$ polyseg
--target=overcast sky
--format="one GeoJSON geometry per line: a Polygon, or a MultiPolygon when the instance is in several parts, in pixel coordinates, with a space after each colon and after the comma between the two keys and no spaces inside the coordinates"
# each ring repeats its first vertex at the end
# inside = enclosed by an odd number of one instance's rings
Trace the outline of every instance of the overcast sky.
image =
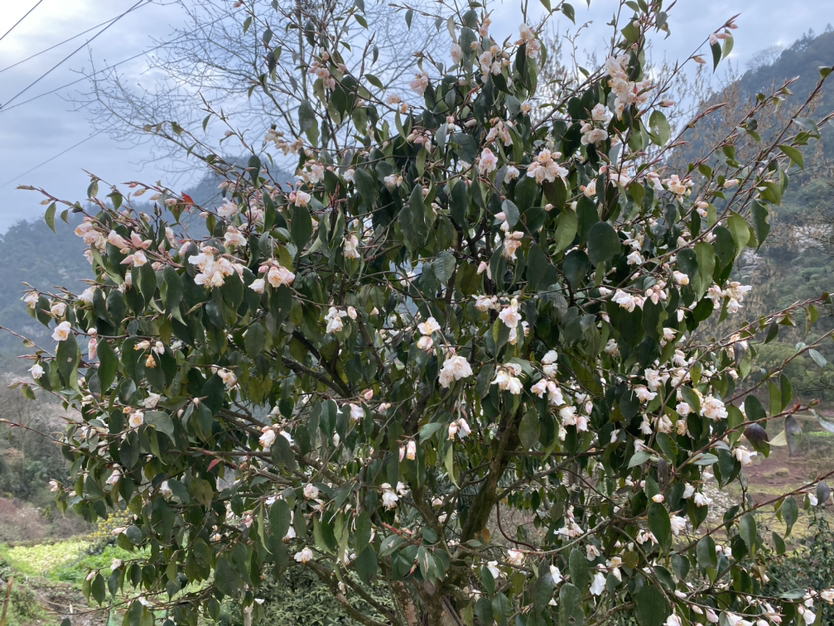
{"type": "MultiPolygon", "coordinates": [[[[44,209],[35,193],[15,190],[20,183],[43,187],[70,201],[83,199],[88,180],[85,169],[114,184],[137,179],[145,181],[167,180],[163,164],[141,165],[149,156],[148,148],[117,144],[104,134],[95,135],[84,111],[74,111],[73,95],[86,89],[84,81],[67,86],[81,77],[80,70],[91,67],[91,55],[97,67],[116,63],[128,83],[143,80],[144,58],[122,62],[155,46],[151,38],[164,39],[182,18],[181,7],[168,0],[64,0],[5,0],[0,17],[0,35],[7,32],[29,9],[35,8],[0,41],[0,188],[0,233],[18,220],[40,218],[44,209]],[[127,12],[104,31],[102,26],[29,60],[24,59],[127,12]],[[68,59],[62,60],[79,46],[83,48],[68,59]],[[127,13],[138,1],[142,5],[127,13]],[[57,65],[47,76],[39,77],[57,65]]],[[[701,41],[733,15],[740,12],[732,57],[743,71],[746,61],[757,51],[778,43],[786,47],[810,29],[821,32],[834,9],[834,0],[799,1],[795,0],[680,0],[670,13],[671,38],[658,44],[658,52],[670,59],[686,58],[701,41]]],[[[613,0],[592,0],[590,10],[584,0],[574,0],[577,23],[592,22],[580,41],[584,49],[603,48],[611,33],[609,22],[617,5],[613,0]]],[[[493,3],[493,30],[515,36],[520,18],[516,0],[493,3]]],[[[562,18],[562,28],[569,26],[562,18]]]]}

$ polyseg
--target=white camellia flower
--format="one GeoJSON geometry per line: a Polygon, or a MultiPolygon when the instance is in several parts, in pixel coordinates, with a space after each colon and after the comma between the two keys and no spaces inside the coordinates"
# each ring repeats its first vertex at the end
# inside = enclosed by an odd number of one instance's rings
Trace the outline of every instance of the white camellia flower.
{"type": "Polygon", "coordinates": [[[674,613],[673,613],[668,616],[665,622],[665,626],[682,626],[682,622],[681,618],[674,613]]]}
{"type": "Polygon", "coordinates": [[[559,568],[554,565],[550,565],[549,568],[551,580],[553,585],[555,586],[562,582],[563,578],[559,568]]]}
{"type": "Polygon", "coordinates": [[[597,572],[594,577],[594,578],[590,587],[590,593],[594,595],[601,595],[605,588],[606,583],[606,579],[605,575],[601,572],[597,572]]]}
{"type": "Polygon", "coordinates": [[[488,174],[494,171],[497,167],[497,156],[488,148],[484,148],[481,153],[480,160],[480,171],[485,174],[488,174]]]}
{"type": "Polygon", "coordinates": [[[430,336],[424,335],[418,340],[417,344],[417,348],[423,351],[427,352],[431,352],[434,347],[434,341],[430,336]]]}
{"type": "Polygon", "coordinates": [[[518,376],[522,372],[520,365],[513,363],[509,363],[499,367],[496,371],[495,377],[490,384],[497,384],[502,391],[508,391],[514,395],[520,395],[523,390],[523,386],[518,376]]]}
{"type": "Polygon", "coordinates": [[[728,413],[723,402],[711,395],[707,395],[703,400],[701,408],[701,414],[709,419],[714,420],[726,419],[728,417],[728,413]]]}
{"type": "Polygon", "coordinates": [[[294,204],[301,207],[307,207],[312,197],[310,194],[301,190],[298,190],[290,194],[290,201],[294,204]]]}
{"type": "Polygon", "coordinates": [[[294,555],[295,560],[300,563],[305,564],[312,560],[314,556],[312,551],[309,547],[305,547],[294,555]]]}
{"type": "Polygon", "coordinates": [[[97,290],[97,287],[89,287],[83,291],[78,297],[79,300],[87,304],[92,304],[94,296],[97,290]]]}
{"type": "Polygon", "coordinates": [[[36,380],[40,379],[44,375],[45,371],[43,367],[39,363],[35,363],[29,370],[30,373],[33,379],[36,380]]]}
{"type": "Polygon", "coordinates": [[[68,321],[64,321],[56,326],[52,335],[52,338],[57,341],[65,341],[69,337],[71,330],[71,326],[68,321]]]}
{"type": "Polygon", "coordinates": [[[326,329],[326,333],[337,333],[342,331],[344,327],[341,318],[347,316],[347,312],[343,311],[331,306],[324,318],[325,322],[327,322],[326,329]]]}
{"type": "Polygon", "coordinates": [[[450,55],[455,64],[459,64],[462,59],[463,55],[463,51],[461,47],[456,41],[451,44],[450,55]]]}
{"type": "Polygon", "coordinates": [[[671,515],[670,520],[672,532],[676,535],[683,531],[686,527],[687,519],[683,517],[675,515],[671,515]]]}
{"type": "Polygon", "coordinates": [[[365,411],[362,407],[355,404],[349,404],[350,417],[351,421],[355,422],[364,419],[365,415],[365,411]]]}
{"type": "Polygon", "coordinates": [[[264,451],[269,451],[276,438],[276,434],[272,427],[264,427],[262,430],[263,433],[259,439],[259,443],[264,451]]]}
{"type": "Polygon", "coordinates": [[[39,299],[39,295],[33,291],[28,291],[22,299],[27,305],[30,308],[35,308],[39,299]]]}
{"type": "Polygon", "coordinates": [[[253,281],[248,287],[259,294],[263,294],[265,290],[266,282],[264,278],[258,278],[253,281]]]}
{"type": "Polygon", "coordinates": [[[464,357],[456,355],[445,360],[439,374],[439,382],[442,387],[447,388],[455,381],[470,377],[473,373],[470,365],[464,357]]]}
{"type": "Polygon", "coordinates": [[[141,411],[135,411],[130,414],[129,419],[129,424],[131,428],[137,428],[141,426],[144,422],[144,413],[141,411]]]}
{"type": "Polygon", "coordinates": [[[417,327],[420,333],[424,335],[431,335],[432,333],[440,331],[441,327],[434,317],[428,317],[424,322],[420,323],[417,327]]]}
{"type": "Polygon", "coordinates": [[[153,392],[149,392],[147,397],[143,400],[142,404],[144,408],[149,409],[154,409],[157,405],[161,399],[161,395],[153,392]]]}
{"type": "Polygon", "coordinates": [[[712,504],[712,499],[699,492],[694,494],[693,503],[694,501],[695,505],[700,507],[705,506],[712,504]]]}
{"type": "Polygon", "coordinates": [[[383,506],[387,510],[391,510],[396,508],[399,497],[395,491],[391,487],[389,483],[383,483],[381,486],[383,490],[382,499],[383,506]]]}
{"type": "Polygon", "coordinates": [[[499,319],[511,330],[516,328],[521,321],[521,316],[518,310],[519,304],[517,299],[513,298],[509,306],[505,307],[499,314],[499,319]]]}
{"type": "Polygon", "coordinates": [[[733,450],[733,455],[739,462],[743,466],[751,465],[753,457],[758,453],[755,452],[751,452],[745,448],[739,447],[733,450]]]}
{"type": "Polygon", "coordinates": [[[343,254],[346,259],[359,259],[360,257],[358,250],[359,242],[357,236],[352,234],[344,240],[343,249],[343,254]]]}
{"type": "Polygon", "coordinates": [[[690,281],[689,276],[683,272],[677,271],[673,271],[672,275],[675,283],[679,285],[688,285],[690,281]]]}
{"type": "Polygon", "coordinates": [[[303,494],[304,492],[304,497],[311,500],[316,500],[319,496],[319,489],[314,485],[309,483],[304,487],[303,494]]]}
{"type": "Polygon", "coordinates": [[[523,564],[524,560],[524,553],[520,551],[509,549],[507,559],[510,564],[514,566],[519,567],[523,564]]]}

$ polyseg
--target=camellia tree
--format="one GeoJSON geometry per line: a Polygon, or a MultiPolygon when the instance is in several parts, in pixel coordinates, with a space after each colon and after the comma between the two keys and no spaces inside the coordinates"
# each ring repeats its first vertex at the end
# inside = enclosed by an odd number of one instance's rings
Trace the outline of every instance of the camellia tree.
{"type": "MultiPolygon", "coordinates": [[[[475,3],[436,18],[452,37],[448,66],[426,56],[411,86],[424,102],[411,107],[394,94],[379,102],[363,86],[368,76],[346,74],[324,26],[310,33],[321,49],[313,71],[330,119],[317,119],[308,101],[295,112],[304,136],[267,141],[298,156],[297,182],[290,190],[273,184],[257,153],[242,172],[227,167],[226,203],[213,209],[162,188],[132,183],[132,189],[155,192],[153,214],[134,212],[130,196],[115,189],[100,200],[95,179],[88,193],[91,208],[65,203],[86,216],[76,232],[87,242],[96,280],[80,295],[28,293],[31,314],[54,331],[55,349],[37,349],[31,371],[37,385],[81,411],[62,444],[75,481],[55,486],[60,503],[92,520],[126,508],[132,523],[118,531],[118,543],[137,557],[91,573],[84,588],[99,603],[110,593],[125,602],[125,624],[196,624],[200,614],[216,617],[225,598],[240,602],[252,619],[263,612],[257,588],[267,568],[309,567],[360,624],[638,624],[651,626],[708,623],[728,625],[812,623],[815,601],[831,599],[831,590],[764,597],[763,545],[785,550],[784,539],[757,526],[755,510],[775,505],[789,532],[812,485],[768,502],[742,501],[705,523],[714,506],[703,485],[708,471],[721,487],[737,481],[746,497],[745,467],[754,449],[767,453],[766,421],[786,418],[789,437],[795,426],[790,383],[776,368],[757,385],[770,394],[769,411],[745,384],[759,331],[771,336],[804,310],[810,323],[817,317],[815,302],[796,304],[724,338],[709,339],[709,324],[740,309],[748,289],[731,278],[736,258],[768,235],[770,210],[788,185],[788,169],[818,132],[799,106],[791,124],[749,162],[736,162],[735,145],[757,140],[755,115],[779,93],[761,99],[743,122],[685,172],[668,172],[663,162],[676,145],[663,111],[667,76],[648,77],[640,71],[649,34],[668,30],[661,0],[623,3],[629,16],[605,65],[556,101],[536,103],[537,71],[544,55],[534,27],[522,24],[517,42],[492,38],[488,10],[475,3]],[[330,120],[352,128],[349,147],[319,149],[330,120]],[[185,212],[201,212],[208,234],[198,238],[177,224],[185,212]]],[[[730,20],[705,41],[716,65],[732,46],[730,20]]],[[[47,221],[54,226],[58,199],[48,195],[47,221]]]]}

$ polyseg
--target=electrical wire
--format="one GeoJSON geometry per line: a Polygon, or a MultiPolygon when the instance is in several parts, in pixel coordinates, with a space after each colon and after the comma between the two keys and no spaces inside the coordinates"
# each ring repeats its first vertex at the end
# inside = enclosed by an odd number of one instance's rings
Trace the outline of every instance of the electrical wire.
{"type": "Polygon", "coordinates": [[[78,47],[27,86],[6,102],[0,107],[0,111],[5,110],[7,106],[49,74],[60,66],[70,58],[107,30],[125,16],[134,10],[140,7],[149,4],[151,0],[139,0],[133,6],[118,16],[82,45],[78,47]]]}
{"type": "Polygon", "coordinates": [[[100,130],[93,133],[87,137],[37,165],[23,173],[15,176],[4,183],[0,184],[0,188],[3,188],[17,180],[27,175],[70,151],[102,133],[104,130],[100,130]]]}
{"type": "MultiPolygon", "coordinates": [[[[0,113],[20,107],[40,98],[57,92],[71,86],[89,79],[99,74],[129,62],[147,54],[171,44],[187,36],[188,33],[184,33],[178,36],[154,46],[132,56],[93,72],[80,78],[28,99],[8,107],[4,106],[0,106],[0,113]]],[[[225,17],[220,17],[207,24],[207,27],[222,20],[225,17]]]]}
{"type": "Polygon", "coordinates": [[[10,28],[0,37],[0,42],[10,33],[30,14],[44,1],[42,0],[38,0],[38,2],[28,11],[10,28]]]}
{"type": "Polygon", "coordinates": [[[31,55],[4,68],[0,69],[0,73],[4,72],[30,60],[65,44],[89,32],[117,19],[116,17],[104,21],[81,32],[38,52],[31,55]]]}
{"type": "Polygon", "coordinates": [[[87,80],[91,77],[143,56],[171,42],[166,42],[166,44],[161,44],[152,48],[143,51],[126,59],[105,67],[90,74],[55,88],[46,92],[41,93],[28,99],[13,105],[13,106],[0,108],[0,114],[4,111],[11,110],[43,97],[49,95],[73,85],[87,80]]]}

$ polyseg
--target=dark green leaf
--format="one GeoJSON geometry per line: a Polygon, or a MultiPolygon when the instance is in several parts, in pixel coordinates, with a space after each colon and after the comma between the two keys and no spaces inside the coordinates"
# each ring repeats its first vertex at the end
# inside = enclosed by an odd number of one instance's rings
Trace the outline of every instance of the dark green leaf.
{"type": "Polygon", "coordinates": [[[699,540],[696,545],[696,556],[697,562],[700,568],[705,569],[709,567],[713,569],[717,567],[717,559],[715,549],[715,543],[711,536],[707,536],[699,540]]]}
{"type": "Polygon", "coordinates": [[[118,369],[119,361],[118,357],[109,342],[104,339],[100,339],[98,343],[98,356],[100,363],[98,371],[98,375],[102,391],[109,389],[114,381],[118,369]]]}
{"type": "Polygon", "coordinates": [[[182,280],[178,272],[172,266],[166,266],[162,273],[163,285],[161,286],[162,296],[165,307],[166,313],[170,314],[178,307],[183,297],[183,285],[182,280]]]}
{"type": "Polygon", "coordinates": [[[565,583],[560,590],[558,603],[559,614],[560,618],[558,622],[559,626],[582,626],[584,619],[584,613],[581,607],[583,594],[573,583],[565,583]]]}
{"type": "Polygon", "coordinates": [[[153,411],[146,411],[144,415],[145,423],[152,425],[158,430],[166,434],[173,443],[174,441],[174,424],[169,414],[165,412],[152,410],[153,411]]]}
{"type": "Polygon", "coordinates": [[[589,565],[584,551],[575,547],[571,551],[569,557],[569,569],[571,582],[580,588],[584,589],[588,587],[590,580],[589,565]]]}
{"type": "Polygon", "coordinates": [[[247,328],[244,340],[244,344],[247,355],[254,359],[265,349],[266,333],[264,327],[260,322],[254,322],[247,328]]]}
{"type": "Polygon", "coordinates": [[[739,534],[746,545],[749,553],[752,554],[755,552],[756,544],[756,523],[753,515],[749,513],[745,513],[742,517],[739,524],[739,534]]]}
{"type": "Polygon", "coordinates": [[[616,230],[612,226],[606,222],[597,222],[591,229],[588,235],[588,254],[590,261],[593,266],[603,263],[611,259],[620,252],[621,242],[616,230]]]}
{"type": "Polygon", "coordinates": [[[296,205],[293,205],[292,218],[290,227],[291,235],[293,242],[300,253],[309,240],[313,232],[313,227],[310,213],[307,208],[296,205]]]}
{"type": "Polygon", "coordinates": [[[638,593],[633,596],[635,604],[635,611],[638,623],[642,626],[663,626],[670,613],[669,607],[662,592],[657,588],[647,584],[638,593]]]}
{"type": "Polygon", "coordinates": [[[46,223],[53,232],[57,233],[55,226],[56,204],[54,201],[48,207],[45,213],[44,218],[46,223]]]}
{"type": "Polygon", "coordinates": [[[358,556],[355,563],[356,572],[362,581],[367,584],[371,584],[378,571],[378,563],[377,556],[373,549],[369,544],[358,556]]]}
{"type": "Polygon", "coordinates": [[[651,531],[657,539],[664,551],[667,551],[671,545],[672,534],[670,518],[667,509],[660,503],[652,503],[648,512],[648,523],[651,531]]]}
{"type": "Polygon", "coordinates": [[[765,429],[759,424],[750,424],[744,431],[744,435],[756,451],[767,457],[769,454],[770,448],[768,435],[765,429]]]}
{"type": "Polygon", "coordinates": [[[221,557],[217,561],[214,578],[215,586],[220,592],[231,598],[235,598],[239,592],[242,582],[238,573],[229,563],[225,558],[221,557]]]}
{"type": "Polygon", "coordinates": [[[752,207],[753,225],[754,231],[756,235],[757,245],[759,248],[764,243],[770,231],[769,214],[768,210],[763,204],[758,201],[754,201],[752,207]]]}
{"type": "Polygon", "coordinates": [[[502,204],[502,211],[504,212],[506,221],[509,228],[512,230],[518,222],[520,215],[519,209],[512,201],[505,199],[502,204]]]}
{"type": "Polygon", "coordinates": [[[799,509],[797,502],[793,496],[790,496],[784,500],[781,507],[781,512],[782,518],[786,525],[786,535],[789,535],[793,526],[798,519],[799,509]]]}
{"type": "Polygon", "coordinates": [[[804,170],[804,159],[802,154],[800,150],[794,147],[786,145],[778,145],[779,149],[786,155],[790,158],[791,161],[804,170]]]}

